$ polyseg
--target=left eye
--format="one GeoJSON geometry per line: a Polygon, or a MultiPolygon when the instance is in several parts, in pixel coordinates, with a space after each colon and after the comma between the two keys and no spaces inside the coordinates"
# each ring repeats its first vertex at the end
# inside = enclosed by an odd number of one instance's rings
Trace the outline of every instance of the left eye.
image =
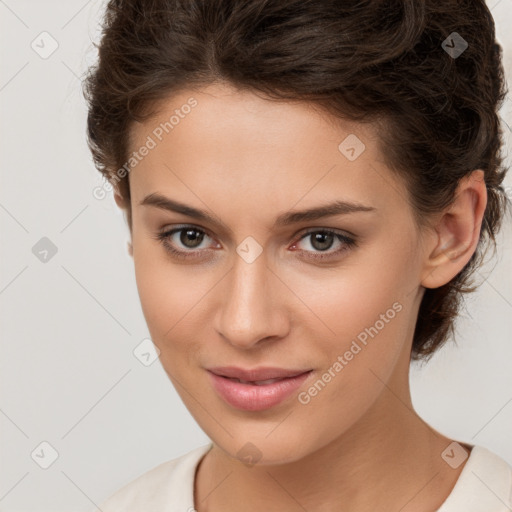
{"type": "Polygon", "coordinates": [[[310,239],[310,246],[313,247],[313,251],[306,250],[305,252],[312,253],[310,257],[318,259],[327,258],[338,255],[356,245],[355,239],[349,237],[339,232],[329,229],[313,229],[315,230],[310,230],[302,235],[299,241],[291,247],[295,247],[303,240],[310,239]],[[326,251],[331,248],[336,240],[340,246],[337,250],[329,252],[326,251]]]}

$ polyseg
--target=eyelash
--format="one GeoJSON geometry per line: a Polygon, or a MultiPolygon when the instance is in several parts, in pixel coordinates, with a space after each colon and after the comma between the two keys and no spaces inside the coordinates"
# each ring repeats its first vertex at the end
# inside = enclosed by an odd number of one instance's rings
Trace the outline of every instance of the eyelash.
{"type": "MultiPolygon", "coordinates": [[[[329,253],[317,251],[317,254],[309,255],[308,258],[314,260],[329,260],[334,259],[344,252],[353,248],[357,247],[357,240],[330,228],[313,228],[301,234],[300,238],[293,245],[298,243],[309,236],[316,233],[329,234],[334,236],[345,245],[342,248],[329,253]]],[[[205,249],[184,251],[177,250],[169,243],[169,239],[176,233],[188,230],[192,230],[205,235],[211,238],[207,231],[196,227],[192,225],[184,225],[168,230],[157,233],[153,238],[160,242],[168,252],[178,259],[192,259],[201,257],[197,254],[205,249]]],[[[300,252],[310,254],[312,251],[300,250],[300,252]]]]}

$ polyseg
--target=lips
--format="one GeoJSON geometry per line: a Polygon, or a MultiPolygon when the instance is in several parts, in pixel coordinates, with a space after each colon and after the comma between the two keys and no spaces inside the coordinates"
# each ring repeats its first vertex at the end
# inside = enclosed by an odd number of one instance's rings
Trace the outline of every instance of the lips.
{"type": "Polygon", "coordinates": [[[262,411],[273,407],[289,398],[311,375],[313,370],[270,368],[263,368],[248,370],[232,367],[218,367],[209,369],[210,382],[218,394],[225,402],[233,407],[247,411],[262,411]]]}

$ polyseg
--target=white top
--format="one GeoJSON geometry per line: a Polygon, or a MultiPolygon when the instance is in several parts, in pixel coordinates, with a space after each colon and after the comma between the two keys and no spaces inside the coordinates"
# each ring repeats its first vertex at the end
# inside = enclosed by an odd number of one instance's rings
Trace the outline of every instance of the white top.
{"type": "MultiPolygon", "coordinates": [[[[136,478],[117,491],[99,507],[104,512],[194,512],[194,481],[196,469],[201,459],[212,446],[211,442],[172,460],[164,462],[136,478]]],[[[436,512],[510,512],[512,505],[512,467],[496,454],[481,446],[468,445],[473,447],[464,467],[452,491],[443,504],[436,512]]]]}

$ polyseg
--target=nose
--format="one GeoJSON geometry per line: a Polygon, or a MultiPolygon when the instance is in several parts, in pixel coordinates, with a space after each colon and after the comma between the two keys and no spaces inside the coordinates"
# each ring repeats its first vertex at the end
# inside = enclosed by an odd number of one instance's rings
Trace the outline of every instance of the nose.
{"type": "Polygon", "coordinates": [[[233,267],[224,280],[224,285],[220,291],[223,295],[223,300],[219,301],[219,307],[216,324],[217,332],[229,343],[235,347],[245,349],[250,349],[265,341],[276,340],[285,336],[289,329],[289,316],[286,311],[286,287],[267,265],[267,260],[263,252],[257,259],[250,264],[236,254],[233,267]]]}

